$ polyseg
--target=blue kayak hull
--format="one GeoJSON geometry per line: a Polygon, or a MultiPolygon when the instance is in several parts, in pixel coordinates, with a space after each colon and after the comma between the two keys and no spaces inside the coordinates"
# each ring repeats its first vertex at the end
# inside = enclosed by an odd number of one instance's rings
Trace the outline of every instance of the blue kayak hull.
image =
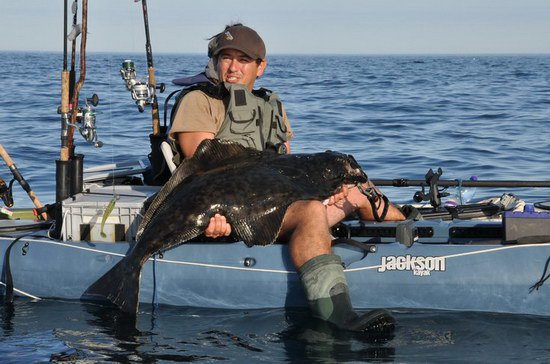
{"type": "MultiPolygon", "coordinates": [[[[550,255],[550,243],[517,245],[487,244],[455,244],[428,242],[416,243],[409,247],[396,242],[381,241],[374,245],[374,253],[344,243],[334,247],[334,252],[342,257],[354,307],[361,309],[378,307],[391,308],[420,308],[550,315],[550,286],[543,285],[537,290],[529,290],[541,278],[550,255]]],[[[185,306],[243,309],[306,306],[306,303],[299,279],[289,258],[287,245],[283,244],[249,248],[240,242],[234,243],[187,243],[152,258],[144,265],[141,276],[140,302],[185,306]]],[[[13,244],[9,257],[9,265],[17,295],[39,298],[79,299],[84,291],[115,264],[129,249],[131,243],[106,243],[62,242],[41,238],[24,238],[13,244]]],[[[0,258],[6,270],[6,249],[14,239],[10,237],[0,237],[0,258]]]]}

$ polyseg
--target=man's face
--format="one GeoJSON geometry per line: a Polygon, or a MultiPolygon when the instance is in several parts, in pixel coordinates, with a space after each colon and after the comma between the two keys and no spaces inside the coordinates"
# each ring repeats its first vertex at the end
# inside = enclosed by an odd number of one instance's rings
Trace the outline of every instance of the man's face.
{"type": "Polygon", "coordinates": [[[265,59],[260,62],[251,58],[242,52],[234,49],[226,49],[221,51],[218,57],[218,61],[217,68],[220,81],[245,85],[249,91],[252,91],[256,78],[262,75],[267,63],[265,59]]]}

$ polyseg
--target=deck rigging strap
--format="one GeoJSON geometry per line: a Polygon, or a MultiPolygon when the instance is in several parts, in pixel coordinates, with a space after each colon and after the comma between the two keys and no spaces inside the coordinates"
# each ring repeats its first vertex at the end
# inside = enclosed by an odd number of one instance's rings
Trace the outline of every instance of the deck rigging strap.
{"type": "Polygon", "coordinates": [[[550,256],[546,261],[543,273],[540,279],[534,285],[529,288],[529,293],[531,293],[535,290],[537,290],[538,292],[539,289],[545,282],[549,277],[550,279],[550,273],[547,274],[548,269],[550,264],[550,256]]]}
{"type": "Polygon", "coordinates": [[[332,240],[332,245],[342,244],[346,244],[360,249],[364,254],[362,259],[366,257],[368,253],[375,253],[377,250],[377,246],[374,244],[370,244],[365,242],[361,242],[351,238],[339,237],[332,240]]]}
{"type": "Polygon", "coordinates": [[[11,273],[10,258],[12,248],[19,240],[28,235],[21,235],[13,240],[5,251],[3,268],[1,278],[5,285],[4,299],[4,303],[13,303],[14,291],[13,277],[11,273]]]}

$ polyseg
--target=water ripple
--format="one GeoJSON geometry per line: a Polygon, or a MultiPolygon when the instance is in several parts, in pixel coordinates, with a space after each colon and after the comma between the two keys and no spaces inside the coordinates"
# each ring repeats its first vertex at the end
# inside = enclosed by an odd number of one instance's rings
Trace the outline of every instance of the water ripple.
{"type": "MultiPolygon", "coordinates": [[[[447,175],[466,176],[477,174],[482,178],[514,179],[518,178],[550,180],[548,148],[550,137],[549,119],[550,115],[549,56],[290,56],[276,55],[271,57],[267,71],[257,82],[258,86],[276,90],[284,102],[295,133],[293,152],[315,151],[329,149],[353,153],[375,175],[410,177],[404,174],[423,175],[430,167],[442,167],[447,175]]],[[[0,65],[5,71],[4,85],[10,92],[10,96],[0,99],[0,142],[8,149],[24,174],[31,176],[41,198],[50,202],[55,196],[50,187],[53,182],[54,159],[58,153],[60,120],[56,112],[59,102],[59,76],[58,63],[51,60],[62,58],[60,53],[16,53],[2,52],[0,56],[0,65]],[[26,66],[30,61],[37,66],[30,69],[26,66]]],[[[101,150],[93,148],[77,139],[77,149],[86,154],[86,166],[111,162],[116,156],[141,157],[148,153],[151,119],[150,112],[139,113],[119,76],[120,62],[129,55],[89,54],[87,80],[82,91],[82,99],[96,92],[101,99],[97,108],[98,132],[105,145],[101,150]]],[[[207,61],[202,55],[157,55],[157,82],[165,82],[169,88],[165,94],[159,94],[159,102],[176,87],[170,84],[171,79],[193,74],[201,70],[207,61]]],[[[133,55],[139,77],[145,75],[146,60],[143,55],[133,55]]],[[[16,196],[16,203],[28,205],[27,197],[16,196]]],[[[546,193],[540,190],[533,193],[539,197],[546,193]]],[[[399,191],[391,191],[390,195],[400,195],[399,191]]]]}

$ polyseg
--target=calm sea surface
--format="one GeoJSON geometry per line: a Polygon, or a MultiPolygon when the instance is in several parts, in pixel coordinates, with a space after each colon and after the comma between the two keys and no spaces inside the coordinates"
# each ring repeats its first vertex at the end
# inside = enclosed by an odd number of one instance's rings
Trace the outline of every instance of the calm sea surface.
{"type": "MultiPolygon", "coordinates": [[[[429,168],[442,167],[445,179],[466,178],[475,174],[479,179],[550,180],[550,56],[272,56],[266,73],[257,85],[276,90],[283,100],[294,129],[293,152],[310,152],[331,149],[353,154],[372,178],[422,178],[429,168]]],[[[479,313],[393,310],[399,324],[394,340],[375,344],[355,336],[329,334],[308,326],[306,310],[218,310],[141,306],[137,329],[128,326],[107,309],[78,302],[43,301],[35,302],[19,299],[13,307],[0,306],[0,362],[82,361],[93,362],[218,362],[443,362],[550,362],[550,319],[542,317],[479,313]]],[[[43,203],[54,201],[55,161],[59,154],[60,120],[58,113],[62,57],[60,53],[0,53],[0,77],[3,86],[0,101],[0,140],[43,203]]],[[[85,167],[126,159],[142,158],[148,153],[151,119],[150,110],[139,114],[119,75],[120,61],[131,56],[136,62],[139,78],[145,79],[146,63],[143,55],[113,54],[90,54],[88,58],[87,79],[81,93],[85,98],[98,93],[97,122],[99,136],[105,145],[99,150],[76,137],[77,152],[86,154],[85,167]]],[[[160,95],[160,103],[175,88],[170,82],[172,78],[191,75],[201,71],[206,61],[205,57],[192,55],[155,55],[156,80],[167,84],[167,91],[160,95]]],[[[549,189],[515,189],[514,194],[531,201],[550,200],[549,189]]],[[[410,202],[415,189],[385,188],[386,195],[399,202],[410,202]]],[[[15,207],[31,207],[31,201],[17,184],[14,188],[15,207]]],[[[498,195],[505,191],[496,189],[477,190],[476,198],[498,195]]],[[[2,163],[0,176],[9,182],[11,175],[2,163]]]]}

